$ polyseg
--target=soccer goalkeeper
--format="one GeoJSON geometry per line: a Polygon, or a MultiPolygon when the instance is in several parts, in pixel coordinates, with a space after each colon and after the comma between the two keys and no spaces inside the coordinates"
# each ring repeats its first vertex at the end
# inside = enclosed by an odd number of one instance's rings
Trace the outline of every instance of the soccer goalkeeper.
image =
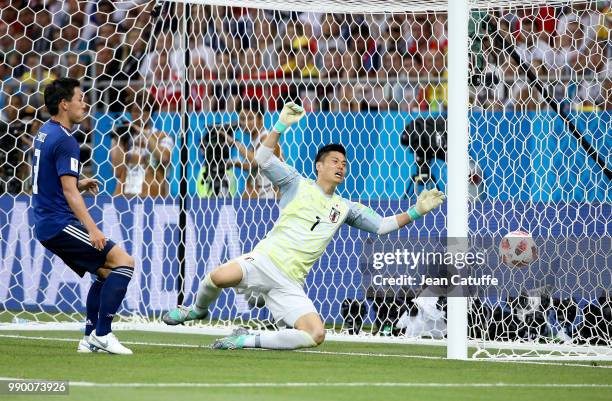
{"type": "Polygon", "coordinates": [[[336,187],[343,182],[347,168],[345,148],[339,144],[329,144],[319,149],[315,159],[316,181],[303,178],[295,169],[280,161],[273,153],[281,135],[305,115],[303,108],[289,102],[284,107],[276,124],[257,152],[255,158],[260,169],[280,190],[280,215],[273,228],[252,251],[220,266],[206,276],[200,284],[195,303],[190,307],[182,306],[165,314],[162,320],[171,326],[192,320],[206,318],[210,304],[217,298],[222,288],[235,287],[249,292],[262,294],[273,318],[291,328],[252,335],[244,328],[236,329],[231,335],[215,342],[212,348],[223,349],[256,348],[279,349],[293,349],[316,346],[322,343],[325,337],[324,325],[312,302],[303,290],[303,283],[309,271],[343,223],[372,233],[385,234],[400,228],[438,207],[445,198],[442,192],[436,190],[424,191],[419,195],[416,205],[406,212],[394,216],[382,217],[369,208],[341,197],[335,193],[336,187]]]}

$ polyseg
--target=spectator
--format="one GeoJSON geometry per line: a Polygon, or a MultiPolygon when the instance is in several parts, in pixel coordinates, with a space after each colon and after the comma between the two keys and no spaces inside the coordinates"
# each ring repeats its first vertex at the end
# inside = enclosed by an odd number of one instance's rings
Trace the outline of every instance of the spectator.
{"type": "Polygon", "coordinates": [[[552,52],[552,50],[548,44],[549,40],[547,32],[539,29],[534,19],[530,18],[524,18],[521,23],[521,29],[518,43],[516,48],[519,55],[523,61],[527,63],[538,71],[543,64],[545,58],[548,53],[552,52]]]}
{"type": "Polygon", "coordinates": [[[122,35],[118,32],[116,24],[112,23],[106,23],[99,27],[98,31],[98,35],[96,39],[96,43],[101,43],[108,47],[112,49],[117,49],[121,46],[122,42],[122,35]]]}
{"type": "Polygon", "coordinates": [[[582,79],[577,82],[576,97],[572,102],[576,109],[582,111],[593,111],[606,110],[609,93],[606,88],[612,78],[612,61],[604,55],[604,48],[595,41],[589,41],[578,58],[576,71],[582,79]]]}
{"type": "Polygon", "coordinates": [[[167,177],[170,171],[169,165],[174,142],[168,134],[154,128],[151,119],[151,112],[157,112],[154,99],[148,98],[141,90],[136,97],[130,109],[131,121],[125,122],[118,128],[112,146],[111,159],[117,184],[113,195],[119,195],[149,197],[167,196],[169,190],[167,177]]]}
{"type": "Polygon", "coordinates": [[[288,71],[292,76],[301,78],[312,77],[318,77],[319,73],[315,65],[313,50],[311,47],[311,42],[306,36],[296,38],[293,42],[294,62],[288,62],[288,71]]]}
{"type": "Polygon", "coordinates": [[[407,25],[403,21],[399,21],[395,19],[388,25],[388,28],[385,34],[385,41],[387,49],[394,49],[401,54],[404,54],[408,52],[408,43],[406,29],[407,25]]]}
{"type": "Polygon", "coordinates": [[[193,83],[191,83],[191,93],[187,101],[191,111],[195,111],[197,112],[204,111],[208,112],[214,110],[215,105],[214,100],[214,93],[213,72],[207,69],[204,65],[204,61],[200,58],[196,58],[190,68],[190,72],[189,76],[193,78],[193,83]]]}
{"type": "Polygon", "coordinates": [[[407,111],[408,112],[418,110],[418,104],[417,100],[418,94],[418,83],[414,81],[418,78],[418,70],[421,66],[417,57],[405,53],[404,58],[399,51],[395,50],[384,54],[383,59],[383,65],[387,67],[387,81],[384,88],[385,96],[388,100],[389,108],[393,110],[407,111]]]}
{"type": "Polygon", "coordinates": [[[556,74],[558,80],[562,75],[566,75],[576,68],[577,61],[581,51],[584,47],[584,31],[577,17],[571,15],[566,18],[565,30],[558,31],[558,35],[555,41],[555,45],[553,51],[549,52],[548,56],[545,60],[548,69],[556,74]]]}
{"type": "Polygon", "coordinates": [[[276,45],[277,45],[276,41],[277,33],[276,24],[272,24],[262,11],[254,22],[254,44],[251,48],[257,49],[261,54],[261,66],[263,70],[268,71],[276,70],[279,66],[276,45]]]}
{"type": "Polygon", "coordinates": [[[34,52],[30,52],[25,57],[25,70],[19,78],[22,84],[34,87],[37,92],[40,87],[44,86],[57,78],[53,71],[45,65],[42,62],[40,55],[34,52]]]}
{"type": "Polygon", "coordinates": [[[496,111],[505,109],[506,97],[506,85],[504,79],[504,71],[503,66],[498,65],[497,58],[498,54],[493,52],[489,40],[485,40],[483,44],[483,53],[488,61],[485,67],[481,72],[478,84],[473,87],[471,93],[471,101],[475,108],[482,110],[492,110],[496,111]]]}
{"type": "MultiPolygon", "coordinates": [[[[8,23],[4,19],[0,19],[0,48],[4,50],[11,49],[15,46],[15,41],[12,35],[12,32],[9,27],[8,23]]],[[[1,61],[6,61],[5,59],[1,61]]]]}
{"type": "Polygon", "coordinates": [[[298,19],[303,27],[303,35],[309,37],[318,37],[321,35],[322,27],[322,20],[325,14],[317,12],[303,12],[299,14],[298,19]]]}
{"type": "Polygon", "coordinates": [[[35,24],[32,25],[30,36],[33,41],[33,50],[40,54],[50,51],[52,43],[51,43],[53,27],[51,15],[48,10],[43,8],[37,11],[35,17],[35,24]]]}
{"type": "Polygon", "coordinates": [[[230,126],[224,125],[214,127],[203,137],[200,149],[204,158],[204,162],[198,176],[196,189],[199,197],[204,198],[231,198],[236,196],[237,192],[237,180],[233,170],[234,163],[229,161],[231,146],[229,143],[233,137],[233,131],[230,126]]]}
{"type": "Polygon", "coordinates": [[[216,66],[216,83],[214,87],[214,97],[216,104],[217,102],[215,109],[221,111],[228,111],[230,112],[234,110],[234,96],[238,94],[238,88],[234,80],[233,80],[236,75],[234,64],[232,60],[231,55],[227,50],[223,52],[217,53],[216,57],[217,61],[216,66]]]}
{"type": "Polygon", "coordinates": [[[125,108],[127,92],[123,85],[119,85],[116,80],[121,68],[121,62],[115,56],[115,50],[106,46],[100,41],[96,46],[96,61],[94,65],[96,87],[99,92],[98,96],[108,108],[108,111],[115,112],[123,112],[125,108]]]}
{"type": "MultiPolygon", "coordinates": [[[[404,15],[405,14],[400,14],[392,15],[386,14],[380,13],[382,14],[364,14],[362,23],[368,24],[371,35],[374,39],[384,41],[385,33],[389,31],[389,24],[396,23],[401,25],[404,15]]],[[[381,45],[383,44],[381,41],[381,45]]]]}
{"type": "Polygon", "coordinates": [[[163,51],[156,54],[153,76],[151,83],[151,93],[154,97],[156,102],[160,105],[160,110],[166,112],[173,112],[178,110],[181,100],[181,93],[180,78],[170,67],[168,52],[163,51]]]}
{"type": "Polygon", "coordinates": [[[253,37],[254,27],[254,20],[256,17],[257,10],[252,8],[235,7],[230,9],[230,18],[225,22],[223,32],[227,32],[224,39],[226,48],[234,53],[238,53],[243,49],[248,49],[251,45],[251,41],[253,37]]]}
{"type": "Polygon", "coordinates": [[[147,43],[144,36],[145,34],[142,30],[135,28],[127,33],[125,42],[117,55],[118,59],[122,60],[121,67],[121,72],[120,76],[122,80],[133,80],[135,81],[143,79],[139,72],[139,67],[146,55],[147,51],[147,43]]]}
{"type": "Polygon", "coordinates": [[[342,59],[342,51],[332,45],[327,48],[327,51],[323,52],[321,56],[322,63],[320,69],[320,77],[329,80],[335,80],[340,78],[344,74],[342,59]]]}
{"type": "Polygon", "coordinates": [[[447,76],[446,63],[446,55],[439,49],[435,47],[430,49],[423,55],[423,70],[427,77],[428,81],[424,89],[424,100],[423,109],[431,112],[438,111],[442,111],[446,110],[448,98],[447,97],[447,85],[446,80],[447,76]]]}
{"type": "Polygon", "coordinates": [[[448,17],[447,13],[430,13],[429,16],[429,22],[431,25],[431,41],[441,50],[446,53],[447,49],[448,42],[448,38],[446,29],[448,22],[448,17]]]}
{"type": "Polygon", "coordinates": [[[68,52],[63,55],[61,64],[65,70],[64,75],[68,77],[76,79],[80,81],[87,78],[87,67],[82,57],[78,54],[73,52],[68,52]]]}
{"type": "Polygon", "coordinates": [[[205,71],[212,71],[215,69],[216,61],[216,55],[214,49],[205,43],[203,37],[199,36],[193,36],[193,42],[191,48],[191,63],[197,63],[202,66],[205,71]]]}
{"type": "Polygon", "coordinates": [[[145,174],[146,156],[143,150],[145,144],[138,138],[132,138],[132,130],[128,122],[123,121],[114,131],[111,146],[110,157],[113,168],[114,176],[116,183],[113,196],[121,195],[130,197],[140,195],[143,191],[143,187],[145,174]]]}
{"type": "MultiPolygon", "coordinates": [[[[81,37],[83,41],[88,42],[100,35],[100,31],[103,26],[109,24],[112,26],[117,22],[113,19],[113,15],[115,8],[112,1],[106,0],[100,0],[102,1],[86,4],[85,7],[90,6],[90,10],[86,10],[89,14],[86,25],[84,20],[82,25],[77,25],[83,28],[81,37]]],[[[95,47],[95,44],[91,45],[95,47]]]]}
{"type": "Polygon", "coordinates": [[[343,64],[348,73],[348,77],[352,78],[357,77],[376,76],[376,72],[380,66],[381,56],[381,52],[376,41],[370,35],[369,29],[366,24],[354,25],[351,31],[351,38],[349,46],[343,57],[343,64]]]}
{"type": "Polygon", "coordinates": [[[31,140],[28,125],[22,118],[21,112],[24,106],[20,97],[14,95],[9,98],[7,106],[5,110],[4,121],[0,121],[0,176],[2,179],[1,190],[16,195],[21,193],[27,189],[27,180],[29,176],[29,166],[27,158],[27,152],[31,145],[31,140]]]}
{"type": "Polygon", "coordinates": [[[418,14],[410,16],[408,22],[410,25],[410,36],[408,46],[408,51],[412,54],[418,53],[422,55],[429,49],[431,44],[433,35],[430,22],[426,15],[418,14]]]}
{"type": "Polygon", "coordinates": [[[125,41],[115,52],[114,58],[120,63],[119,70],[115,76],[116,81],[121,82],[122,94],[122,101],[126,100],[142,87],[140,82],[145,78],[140,75],[139,69],[147,55],[147,44],[146,40],[147,30],[138,28],[132,28],[125,36],[125,41]]]}
{"type": "MultiPolygon", "coordinates": [[[[274,199],[277,195],[276,190],[270,180],[259,171],[255,158],[255,153],[266,137],[268,133],[264,127],[264,111],[262,103],[254,99],[247,99],[240,104],[239,119],[239,125],[242,130],[250,139],[250,147],[248,148],[242,143],[230,136],[226,136],[227,143],[231,146],[235,146],[238,151],[245,160],[233,162],[234,167],[238,167],[248,173],[245,191],[243,198],[259,198],[274,199]]],[[[282,158],[280,146],[278,144],[274,151],[277,157],[282,158]]]]}
{"type": "Polygon", "coordinates": [[[340,29],[340,24],[337,20],[335,14],[329,13],[324,15],[324,17],[321,27],[321,35],[318,39],[317,44],[317,51],[316,64],[319,69],[323,68],[325,64],[324,58],[328,57],[330,52],[334,51],[341,54],[345,52],[346,48],[346,42],[342,39],[340,29]]]}
{"type": "Polygon", "coordinates": [[[583,31],[585,42],[596,40],[601,19],[601,13],[599,5],[603,9],[608,2],[593,1],[589,1],[581,4],[573,4],[567,9],[566,13],[562,14],[558,19],[557,27],[557,31],[559,35],[563,34],[568,28],[568,25],[576,21],[578,21],[583,31]]]}
{"type": "Polygon", "coordinates": [[[69,24],[65,26],[60,30],[58,30],[59,36],[57,39],[54,39],[53,48],[56,52],[60,53],[69,51],[80,52],[87,50],[87,42],[81,40],[80,35],[80,29],[74,25],[69,24]]]}
{"type": "Polygon", "coordinates": [[[289,60],[281,60],[282,54],[285,51],[289,56],[295,40],[299,37],[304,36],[304,33],[302,24],[294,19],[288,19],[285,24],[285,28],[284,32],[281,32],[281,41],[277,45],[277,50],[279,54],[279,65],[285,65],[289,60]]]}

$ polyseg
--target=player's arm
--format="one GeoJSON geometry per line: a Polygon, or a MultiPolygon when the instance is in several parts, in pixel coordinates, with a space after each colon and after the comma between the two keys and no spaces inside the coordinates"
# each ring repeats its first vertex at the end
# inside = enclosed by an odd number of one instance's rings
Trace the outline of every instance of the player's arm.
{"type": "Polygon", "coordinates": [[[69,206],[77,218],[86,228],[89,234],[91,244],[97,249],[102,249],[106,244],[106,239],[104,235],[97,227],[89,213],[77,185],[77,177],[70,175],[62,175],[60,178],[63,190],[63,192],[69,206]]]}
{"type": "Polygon", "coordinates": [[[294,124],[296,123],[305,116],[305,112],[303,108],[289,101],[283,108],[280,114],[279,119],[274,126],[263,142],[263,146],[259,148],[261,149],[265,147],[271,151],[276,149],[281,135],[294,124]]]}
{"type": "Polygon", "coordinates": [[[280,135],[286,131],[290,126],[298,122],[305,114],[303,108],[292,103],[287,103],[284,107],[277,122],[272,130],[267,136],[255,154],[255,159],[261,172],[275,185],[280,188],[281,194],[285,193],[290,186],[299,182],[300,175],[296,170],[280,160],[274,153],[274,149],[276,149],[279,144],[280,135]]]}
{"type": "Polygon", "coordinates": [[[106,239],[103,233],[97,227],[90,215],[87,209],[79,189],[78,181],[79,171],[79,149],[78,144],[74,140],[67,136],[65,140],[59,142],[55,148],[54,155],[57,174],[60,178],[63,192],[69,206],[77,218],[86,228],[89,234],[91,244],[97,249],[102,249],[106,244],[106,239]]]}
{"type": "Polygon", "coordinates": [[[416,205],[412,207],[406,212],[391,216],[384,217],[379,215],[371,209],[358,203],[352,203],[349,210],[349,215],[346,222],[350,225],[363,230],[381,235],[397,230],[425,215],[441,205],[445,198],[444,194],[436,189],[431,190],[425,190],[419,195],[416,205]]]}
{"type": "Polygon", "coordinates": [[[99,186],[98,188],[99,183],[97,179],[93,178],[85,178],[78,180],[77,186],[80,192],[81,191],[89,191],[91,194],[96,195],[99,191],[99,186]]]}

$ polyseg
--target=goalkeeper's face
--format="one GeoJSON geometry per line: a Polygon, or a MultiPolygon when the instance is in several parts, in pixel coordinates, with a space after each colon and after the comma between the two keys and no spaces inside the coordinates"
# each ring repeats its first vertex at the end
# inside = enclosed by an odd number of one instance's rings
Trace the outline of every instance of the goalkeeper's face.
{"type": "Polygon", "coordinates": [[[337,185],[341,184],[345,178],[347,170],[347,161],[345,156],[341,153],[333,150],[326,155],[316,165],[319,180],[337,185]]]}

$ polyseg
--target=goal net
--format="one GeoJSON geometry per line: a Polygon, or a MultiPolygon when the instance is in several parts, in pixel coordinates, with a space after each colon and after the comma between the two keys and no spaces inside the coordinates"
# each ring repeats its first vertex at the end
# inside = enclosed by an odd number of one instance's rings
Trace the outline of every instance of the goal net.
{"type": "MultiPolygon", "coordinates": [[[[84,196],[90,212],[108,237],[125,248],[136,260],[135,273],[119,314],[118,327],[165,331],[159,319],[166,310],[193,302],[200,280],[215,267],[252,249],[269,231],[278,215],[277,189],[259,172],[251,157],[285,102],[294,101],[308,110],[303,122],[281,137],[280,157],[306,177],[314,178],[315,151],[326,143],[339,142],[347,146],[348,174],[338,193],[388,216],[408,209],[423,188],[447,189],[449,172],[446,161],[450,152],[469,161],[468,199],[448,199],[469,204],[467,238],[452,238],[447,234],[447,205],[396,233],[379,238],[344,225],[308,276],[304,288],[326,324],[330,338],[444,345],[447,337],[447,303],[457,294],[468,299],[467,330],[471,354],[476,357],[611,358],[612,314],[610,251],[611,167],[610,115],[612,96],[610,29],[612,14],[609,1],[470,1],[468,90],[469,152],[449,148],[449,69],[449,15],[446,1],[304,1],[300,0],[102,1],[13,1],[0,2],[1,87],[0,96],[0,328],[81,327],[91,277],[80,278],[34,239],[30,206],[32,145],[39,126],[49,118],[41,98],[46,83],[66,75],[81,80],[91,111],[75,134],[81,146],[82,177],[95,177],[102,183],[99,196],[84,196]],[[538,252],[514,257],[503,261],[499,253],[503,236],[516,231],[530,232],[538,252]],[[477,259],[446,257],[452,244],[465,242],[477,259]],[[451,278],[474,279],[457,284],[451,278]]],[[[181,331],[221,332],[238,323],[266,331],[279,328],[259,295],[224,289],[206,321],[177,328],[181,331]]]]}

